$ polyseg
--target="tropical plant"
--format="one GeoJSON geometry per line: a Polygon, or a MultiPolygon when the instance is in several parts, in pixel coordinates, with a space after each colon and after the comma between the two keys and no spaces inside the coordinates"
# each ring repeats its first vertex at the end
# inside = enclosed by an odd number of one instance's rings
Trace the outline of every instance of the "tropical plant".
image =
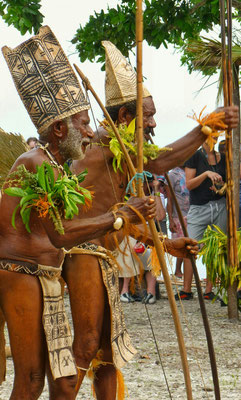
{"type": "MultiPolygon", "coordinates": [[[[222,57],[221,44],[219,40],[210,39],[203,37],[199,37],[199,38],[191,40],[185,44],[182,48],[183,54],[181,58],[181,63],[187,65],[190,73],[194,71],[200,71],[203,75],[208,77],[207,82],[211,76],[219,71],[220,71],[219,80],[219,85],[217,98],[219,99],[221,95],[223,87],[223,79],[221,71],[222,57]]],[[[238,93],[240,82],[238,78],[239,72],[239,68],[241,64],[241,40],[240,35],[241,34],[237,33],[232,47],[232,55],[233,75],[235,79],[235,89],[238,93]]]]}
{"type": "MultiPolygon", "coordinates": [[[[161,45],[167,47],[169,43],[179,48],[188,40],[198,38],[202,31],[208,32],[214,28],[215,24],[219,24],[219,0],[158,0],[143,0],[144,38],[149,45],[158,49],[161,45]]],[[[76,46],[81,61],[89,60],[104,63],[105,59],[104,50],[101,45],[101,40],[109,40],[116,45],[123,55],[127,57],[129,53],[135,45],[135,18],[136,0],[120,0],[120,4],[113,8],[108,7],[105,13],[103,9],[98,13],[96,12],[90,16],[89,20],[85,26],[80,26],[75,35],[72,41],[76,46]]],[[[234,8],[233,17],[239,21],[241,20],[241,8],[239,0],[233,0],[233,6],[234,8]]]]}
{"type": "MultiPolygon", "coordinates": [[[[238,282],[238,287],[241,288],[241,270],[238,264],[235,268],[230,268],[228,265],[227,251],[228,253],[227,244],[227,236],[220,228],[213,224],[213,228],[210,226],[208,226],[204,234],[203,239],[199,242],[203,244],[199,254],[202,258],[202,262],[206,265],[207,271],[207,275],[210,280],[214,286],[218,288],[218,292],[222,293],[226,296],[227,289],[236,281],[238,282]]],[[[238,254],[239,263],[241,261],[241,228],[237,232],[238,254]]]]}

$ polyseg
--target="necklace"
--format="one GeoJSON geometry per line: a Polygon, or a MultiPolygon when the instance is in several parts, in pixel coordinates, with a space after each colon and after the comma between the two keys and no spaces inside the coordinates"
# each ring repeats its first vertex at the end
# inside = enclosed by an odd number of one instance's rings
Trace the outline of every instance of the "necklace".
{"type": "Polygon", "coordinates": [[[58,161],[56,159],[48,149],[49,145],[49,143],[45,143],[47,144],[44,146],[40,144],[39,144],[38,148],[42,149],[45,153],[46,153],[50,160],[52,165],[57,168],[59,172],[61,172],[65,174],[65,171],[62,165],[58,163],[58,161]]]}
{"type": "Polygon", "coordinates": [[[208,155],[205,149],[202,147],[201,151],[205,158],[206,163],[208,166],[209,169],[210,167],[212,171],[216,172],[217,168],[217,165],[218,163],[215,150],[214,151],[215,164],[210,164],[208,161],[208,155]]]}

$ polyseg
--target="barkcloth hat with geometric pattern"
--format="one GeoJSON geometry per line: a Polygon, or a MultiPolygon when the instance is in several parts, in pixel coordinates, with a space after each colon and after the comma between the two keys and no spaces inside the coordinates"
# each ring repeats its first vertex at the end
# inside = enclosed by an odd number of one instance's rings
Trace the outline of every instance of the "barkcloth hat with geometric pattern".
{"type": "MultiPolygon", "coordinates": [[[[137,99],[137,92],[136,73],[119,50],[118,50],[114,44],[109,41],[103,41],[101,42],[105,50],[106,54],[105,71],[106,69],[105,87],[106,107],[111,106],[120,105],[137,99]]],[[[151,96],[147,89],[143,85],[143,98],[151,96]]]]}
{"type": "Polygon", "coordinates": [[[75,114],[79,112],[90,108],[75,74],[64,52],[55,36],[49,27],[45,26],[40,28],[39,33],[13,49],[6,46],[1,49],[6,60],[18,92],[35,126],[40,134],[55,121],[75,114]]]}

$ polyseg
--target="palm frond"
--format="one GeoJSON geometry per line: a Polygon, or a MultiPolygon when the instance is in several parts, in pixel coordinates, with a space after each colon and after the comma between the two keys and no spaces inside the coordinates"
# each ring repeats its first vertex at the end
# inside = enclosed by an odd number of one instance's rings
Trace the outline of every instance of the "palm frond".
{"type": "MultiPolygon", "coordinates": [[[[221,69],[222,61],[222,55],[221,44],[219,40],[204,38],[206,37],[201,37],[198,39],[196,39],[189,42],[183,47],[185,56],[188,61],[192,66],[189,70],[194,70],[202,72],[204,76],[210,76],[214,73],[221,69]]],[[[233,65],[241,66],[241,49],[239,35],[237,35],[232,47],[232,59],[233,65]]],[[[220,71],[218,93],[217,100],[219,100],[222,92],[223,80],[222,75],[220,71]]]]}
{"type": "MultiPolygon", "coordinates": [[[[192,63],[195,70],[199,70],[205,73],[207,69],[212,68],[220,69],[221,65],[221,60],[222,54],[220,41],[212,39],[209,39],[202,37],[199,39],[190,41],[184,48],[185,52],[187,52],[192,58],[192,63]]],[[[232,49],[232,59],[233,63],[238,63],[236,64],[241,65],[241,46],[234,42],[232,49]]]]}

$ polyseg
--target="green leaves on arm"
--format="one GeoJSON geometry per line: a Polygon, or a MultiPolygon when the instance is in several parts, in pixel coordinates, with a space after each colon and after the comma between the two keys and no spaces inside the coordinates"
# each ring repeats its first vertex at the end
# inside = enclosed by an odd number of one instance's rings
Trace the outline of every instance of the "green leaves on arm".
{"type": "Polygon", "coordinates": [[[84,181],[85,178],[88,173],[88,171],[86,168],[85,170],[81,172],[81,173],[77,175],[78,183],[82,183],[80,182],[84,181]]]}
{"type": "Polygon", "coordinates": [[[44,162],[41,166],[37,166],[37,180],[40,187],[46,192],[47,188],[46,189],[45,172],[45,164],[44,162]]]}
{"type": "Polygon", "coordinates": [[[60,234],[64,234],[63,224],[60,218],[71,219],[79,213],[78,205],[83,205],[90,206],[92,197],[88,189],[82,188],[79,184],[86,177],[87,169],[77,176],[72,174],[67,167],[63,175],[59,173],[56,181],[53,167],[44,161],[41,166],[36,167],[36,173],[31,172],[26,169],[24,165],[18,166],[16,170],[12,172],[8,178],[8,185],[10,186],[3,191],[10,196],[20,197],[21,199],[14,211],[12,217],[12,225],[16,229],[15,220],[17,211],[20,207],[20,214],[27,231],[31,233],[29,224],[31,212],[33,208],[37,211],[39,217],[44,218],[48,214],[53,221],[55,228],[60,234]],[[65,172],[69,170],[69,175],[65,172]]]}
{"type": "Polygon", "coordinates": [[[21,197],[25,196],[25,194],[26,192],[22,189],[18,187],[10,187],[5,189],[4,188],[4,192],[8,195],[17,197],[21,197]]]}
{"type": "Polygon", "coordinates": [[[20,204],[18,204],[15,208],[12,215],[11,222],[11,223],[14,228],[15,230],[16,228],[15,222],[16,214],[16,213],[20,206],[20,204]]]}

